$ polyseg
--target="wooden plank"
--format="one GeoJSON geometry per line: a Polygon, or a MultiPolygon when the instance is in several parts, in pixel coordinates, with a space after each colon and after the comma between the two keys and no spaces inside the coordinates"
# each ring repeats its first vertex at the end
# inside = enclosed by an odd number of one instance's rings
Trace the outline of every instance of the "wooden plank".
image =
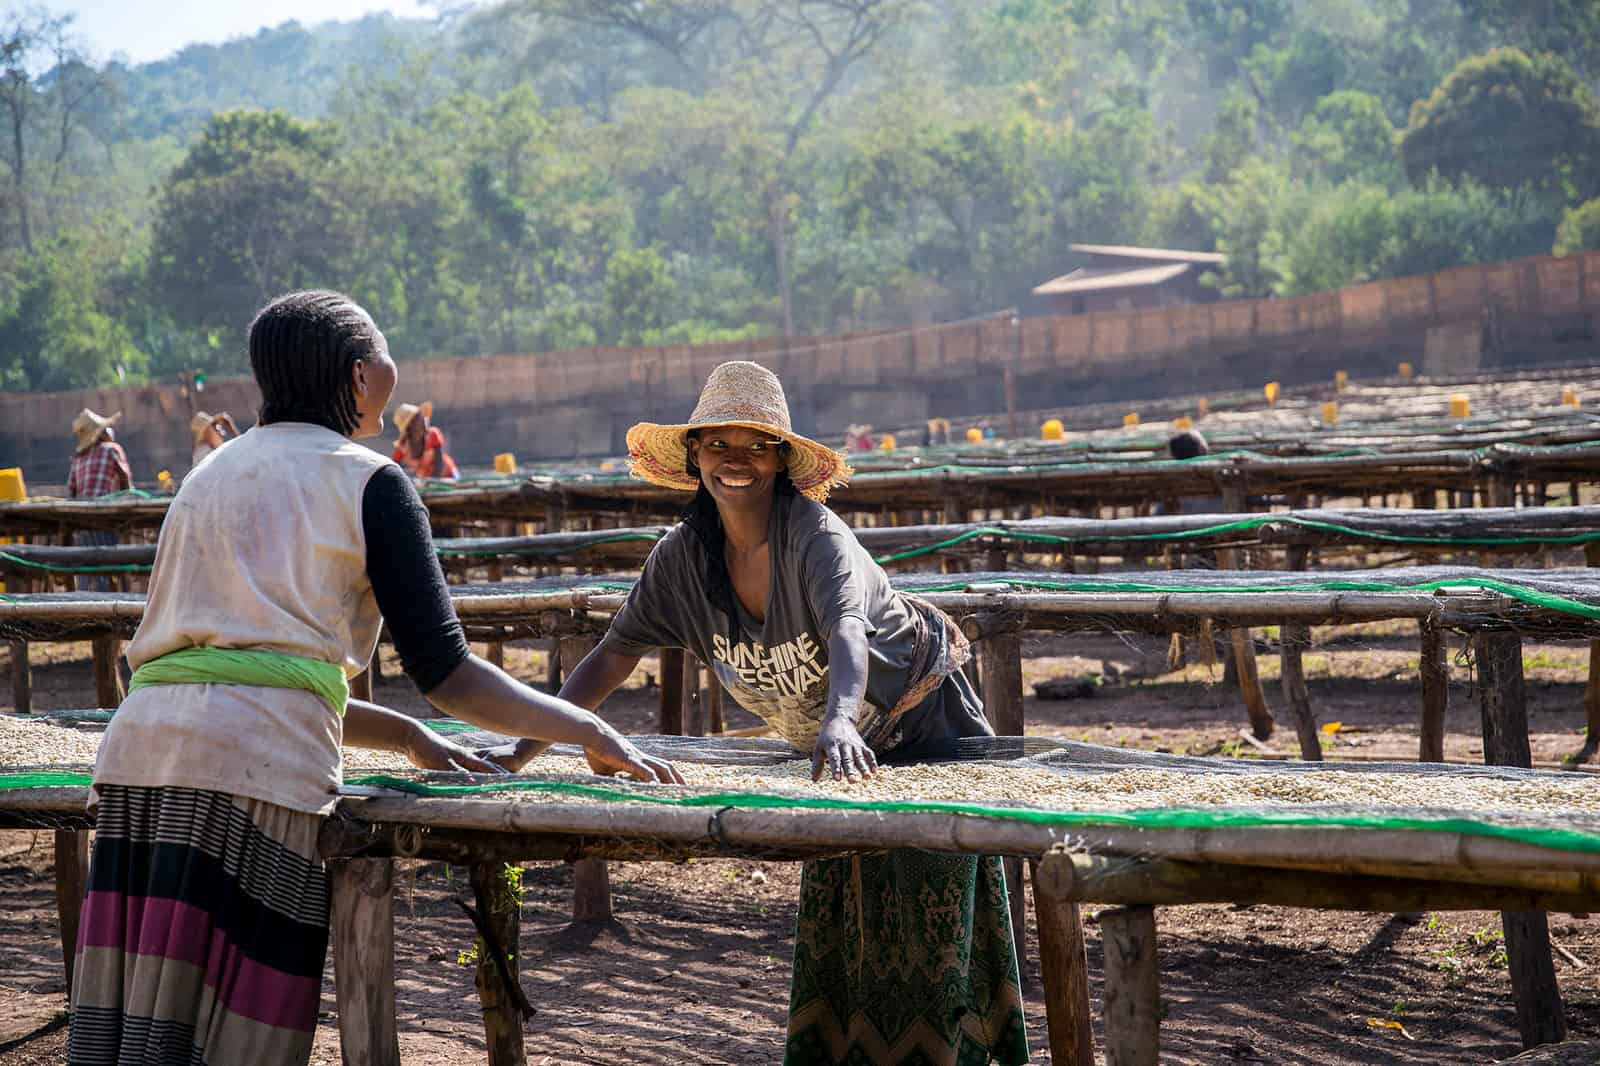
{"type": "Polygon", "coordinates": [[[1444,762],[1444,741],[1448,703],[1448,688],[1449,680],[1445,631],[1428,619],[1419,622],[1420,634],[1420,651],[1419,668],[1423,702],[1419,744],[1419,762],[1440,763],[1444,762]]]}
{"type": "Polygon", "coordinates": [[[704,704],[701,698],[701,673],[700,662],[695,655],[685,652],[683,656],[683,710],[684,734],[688,736],[703,736],[707,733],[704,718],[704,704]]]}
{"type": "MultiPolygon", "coordinates": [[[[613,907],[606,861],[601,858],[581,858],[574,862],[574,882],[573,921],[579,923],[594,923],[610,921],[613,915],[613,907]]],[[[567,676],[592,651],[597,642],[592,636],[582,635],[563,638],[558,645],[559,658],[567,676]]]]}
{"type": "Polygon", "coordinates": [[[332,943],[335,975],[335,991],[343,1066],[400,1066],[395,1013],[392,895],[393,883],[393,861],[388,859],[354,859],[331,862],[332,943]]]}
{"type": "Polygon", "coordinates": [[[475,979],[484,1021],[489,1066],[526,1066],[521,1013],[518,1006],[521,990],[516,986],[520,955],[521,869],[501,863],[475,863],[471,868],[470,879],[476,901],[478,918],[486,928],[489,937],[480,932],[475,979]]]}
{"type": "MultiPolygon", "coordinates": [[[[1513,632],[1482,632],[1473,635],[1474,657],[1479,670],[1485,763],[1530,768],[1532,759],[1528,734],[1521,637],[1513,632]]],[[[1524,1049],[1564,1040],[1566,1035],[1564,1008],[1555,973],[1546,913],[1542,911],[1503,911],[1502,923],[1519,1027],[1524,1049]]]]}
{"type": "MultiPolygon", "coordinates": [[[[1579,756],[1580,760],[1591,759],[1600,747],[1600,640],[1591,640],[1589,646],[1589,674],[1584,696],[1586,727],[1585,742],[1579,756]]],[[[1600,541],[1591,541],[1584,545],[1585,563],[1587,567],[1600,567],[1600,541]]],[[[1573,491],[1575,500],[1579,488],[1574,484],[1573,491]]]]}
{"type": "Polygon", "coordinates": [[[30,651],[28,642],[23,640],[10,640],[8,644],[11,667],[11,685],[13,710],[17,713],[31,713],[31,672],[30,651]]]}
{"type": "MultiPolygon", "coordinates": [[[[1286,621],[1280,628],[1280,649],[1281,683],[1285,699],[1293,713],[1302,759],[1309,761],[1322,761],[1322,752],[1316,719],[1304,673],[1303,652],[1311,643],[1310,626],[1286,621]]],[[[1310,549],[1303,545],[1293,545],[1287,551],[1287,568],[1296,571],[1306,570],[1310,549]]]]}
{"type": "Polygon", "coordinates": [[[89,835],[88,831],[58,830],[54,833],[54,872],[59,934],[66,982],[70,997],[75,973],[75,959],[82,904],[86,893],[89,855],[89,835]]]}
{"type": "Polygon", "coordinates": [[[1105,1028],[1106,1066],[1158,1066],[1159,1050],[1160,997],[1154,907],[1136,906],[1100,912],[1105,975],[1103,1016],[1105,1028]]]}
{"type": "Polygon", "coordinates": [[[1047,881],[1051,878],[1049,865],[1056,856],[1051,854],[1041,862],[1031,864],[1030,877],[1032,881],[1051,1060],[1059,1066],[1095,1066],[1095,1061],[1086,945],[1078,903],[1041,888],[1041,877],[1047,881]]]}

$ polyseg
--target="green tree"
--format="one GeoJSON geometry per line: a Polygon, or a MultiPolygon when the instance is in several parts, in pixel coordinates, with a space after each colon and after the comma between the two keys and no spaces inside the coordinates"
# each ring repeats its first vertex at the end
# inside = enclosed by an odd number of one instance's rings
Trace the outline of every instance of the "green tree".
{"type": "Polygon", "coordinates": [[[92,253],[80,243],[66,238],[54,240],[23,260],[17,273],[13,298],[0,315],[0,389],[60,390],[110,385],[141,380],[146,368],[146,357],[135,347],[128,329],[104,308],[96,286],[98,274],[92,253]]]}
{"type": "Polygon", "coordinates": [[[1595,164],[1600,160],[1600,109],[1591,93],[1566,62],[1549,54],[1531,56],[1517,49],[1502,48],[1462,61],[1427,100],[1416,102],[1399,147],[1408,177],[1419,186],[1434,171],[1450,181],[1466,177],[1491,188],[1508,189],[1526,185],[1582,193],[1596,188],[1595,164]]]}
{"type": "Polygon", "coordinates": [[[1584,251],[1600,249],[1600,198],[1588,201],[1566,212],[1557,230],[1553,250],[1554,255],[1572,255],[1584,251]]]}
{"type": "Polygon", "coordinates": [[[1390,186],[1399,176],[1398,157],[1395,144],[1396,133],[1379,99],[1372,94],[1354,90],[1342,90],[1322,97],[1292,137],[1296,154],[1305,169],[1323,180],[1336,184],[1353,178],[1390,186]]]}
{"type": "Polygon", "coordinates": [[[285,290],[319,285],[340,286],[348,220],[329,177],[336,140],[333,130],[322,124],[306,123],[278,112],[232,112],[214,117],[197,143],[164,184],[153,236],[150,276],[153,292],[180,325],[206,332],[238,336],[260,305],[285,290]]]}
{"type": "Polygon", "coordinates": [[[638,344],[649,329],[662,327],[670,320],[676,292],[668,263],[655,248],[620,249],[613,253],[606,267],[605,296],[610,325],[618,344],[638,344]]]}

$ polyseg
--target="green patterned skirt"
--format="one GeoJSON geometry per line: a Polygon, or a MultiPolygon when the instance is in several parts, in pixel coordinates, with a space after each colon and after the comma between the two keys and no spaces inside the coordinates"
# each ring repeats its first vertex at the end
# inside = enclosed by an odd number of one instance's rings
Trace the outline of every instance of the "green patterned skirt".
{"type": "Polygon", "coordinates": [[[1001,859],[905,849],[805,863],[800,895],[785,1066],[977,1066],[1028,1063],[1026,1032],[1001,859]]]}

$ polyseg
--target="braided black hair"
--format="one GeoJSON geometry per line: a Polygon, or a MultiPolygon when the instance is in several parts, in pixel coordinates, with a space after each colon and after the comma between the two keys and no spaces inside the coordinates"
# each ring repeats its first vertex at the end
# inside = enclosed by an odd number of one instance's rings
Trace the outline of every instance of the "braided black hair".
{"type": "Polygon", "coordinates": [[[379,347],[379,334],[370,317],[353,300],[339,293],[325,290],[291,292],[272,301],[257,313],[248,332],[251,369],[264,398],[258,417],[260,424],[291,421],[312,423],[346,435],[357,429],[360,419],[352,386],[351,371],[357,362],[370,359],[379,347]]]}

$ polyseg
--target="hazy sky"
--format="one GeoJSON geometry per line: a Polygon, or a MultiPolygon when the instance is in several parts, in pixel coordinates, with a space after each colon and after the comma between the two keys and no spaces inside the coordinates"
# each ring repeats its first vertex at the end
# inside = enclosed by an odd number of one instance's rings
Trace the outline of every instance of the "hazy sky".
{"type": "Polygon", "coordinates": [[[75,26],[97,60],[105,60],[119,53],[134,63],[166,58],[188,43],[216,43],[293,19],[307,25],[332,20],[352,20],[371,12],[388,11],[400,16],[423,16],[435,13],[417,0],[180,0],[66,0],[48,5],[53,12],[75,11],[75,26]]]}

